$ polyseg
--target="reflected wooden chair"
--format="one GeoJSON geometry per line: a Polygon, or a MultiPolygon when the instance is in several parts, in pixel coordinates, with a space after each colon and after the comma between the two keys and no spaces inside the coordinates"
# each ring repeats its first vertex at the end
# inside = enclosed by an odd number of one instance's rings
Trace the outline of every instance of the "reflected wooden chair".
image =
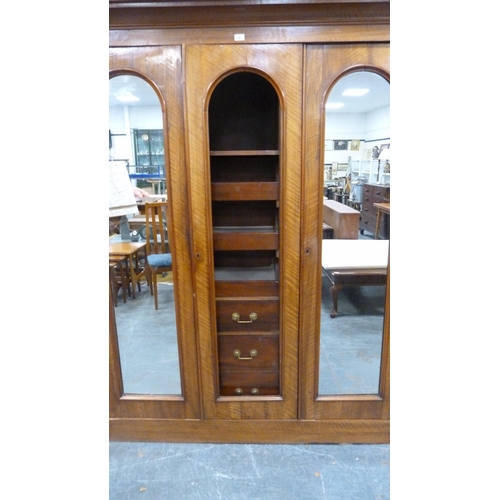
{"type": "Polygon", "coordinates": [[[162,274],[172,271],[172,257],[169,248],[167,236],[167,202],[145,203],[146,229],[145,227],[147,272],[151,284],[150,289],[154,297],[155,309],[158,309],[158,274],[162,274]]]}

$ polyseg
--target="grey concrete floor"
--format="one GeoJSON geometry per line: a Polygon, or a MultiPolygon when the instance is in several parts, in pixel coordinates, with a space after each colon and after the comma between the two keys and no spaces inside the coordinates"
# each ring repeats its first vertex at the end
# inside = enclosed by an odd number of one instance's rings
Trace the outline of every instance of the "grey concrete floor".
{"type": "Polygon", "coordinates": [[[350,500],[377,500],[390,498],[389,481],[390,460],[389,445],[271,445],[132,443],[111,442],[109,448],[109,500],[132,500],[136,499],[173,500],[306,500],[327,499],[350,500]]]}

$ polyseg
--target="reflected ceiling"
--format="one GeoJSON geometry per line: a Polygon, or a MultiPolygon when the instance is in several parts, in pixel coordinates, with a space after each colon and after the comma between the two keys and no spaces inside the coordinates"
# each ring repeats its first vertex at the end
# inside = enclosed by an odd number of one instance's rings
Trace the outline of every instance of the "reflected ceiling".
{"type": "MultiPolygon", "coordinates": [[[[390,86],[384,78],[372,72],[356,72],[348,75],[339,80],[333,88],[327,102],[343,102],[345,106],[337,110],[327,110],[328,113],[360,113],[372,111],[390,105],[390,86]],[[369,88],[370,90],[366,95],[359,97],[346,97],[341,95],[346,88],[369,88]]],[[[129,75],[123,75],[109,79],[109,106],[144,106],[159,105],[158,97],[149,84],[140,78],[129,75]],[[119,101],[116,97],[126,92],[138,97],[139,101],[126,103],[119,101]]]]}
{"type": "Polygon", "coordinates": [[[331,110],[327,110],[328,113],[364,113],[376,110],[390,105],[390,85],[385,79],[376,73],[365,71],[359,71],[345,76],[338,81],[332,89],[328,99],[328,103],[337,102],[341,102],[345,104],[342,108],[331,110]],[[357,97],[350,97],[342,96],[344,90],[352,88],[366,88],[370,90],[366,95],[357,97]]]}
{"type": "Polygon", "coordinates": [[[158,97],[155,92],[149,84],[141,78],[131,75],[120,75],[109,80],[109,106],[122,106],[126,105],[131,106],[158,106],[159,102],[158,97]],[[117,97],[130,94],[139,98],[139,101],[126,102],[120,101],[117,97]]]}

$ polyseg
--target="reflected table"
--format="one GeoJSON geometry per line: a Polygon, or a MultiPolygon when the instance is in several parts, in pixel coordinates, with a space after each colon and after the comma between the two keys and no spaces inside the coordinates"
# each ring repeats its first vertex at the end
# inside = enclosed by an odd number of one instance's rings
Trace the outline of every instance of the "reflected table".
{"type": "Polygon", "coordinates": [[[384,203],[386,202],[382,203],[374,203],[373,205],[377,210],[376,226],[375,231],[375,238],[377,241],[380,225],[381,214],[385,214],[390,215],[390,203],[384,203]]]}
{"type": "Polygon", "coordinates": [[[338,313],[338,293],[344,286],[355,285],[385,285],[387,281],[387,271],[389,252],[389,240],[330,240],[324,239],[322,243],[322,271],[328,278],[331,284],[330,290],[333,302],[333,307],[329,317],[335,318],[338,313]]]}
{"type": "Polygon", "coordinates": [[[121,241],[118,235],[118,238],[114,237],[109,240],[109,256],[125,256],[128,260],[128,272],[132,287],[132,297],[135,298],[135,289],[137,285],[139,292],[140,290],[140,280],[145,274],[145,268],[140,266],[140,260],[139,253],[143,250],[145,250],[146,242],[144,241],[135,242],[127,241],[121,241]]]}

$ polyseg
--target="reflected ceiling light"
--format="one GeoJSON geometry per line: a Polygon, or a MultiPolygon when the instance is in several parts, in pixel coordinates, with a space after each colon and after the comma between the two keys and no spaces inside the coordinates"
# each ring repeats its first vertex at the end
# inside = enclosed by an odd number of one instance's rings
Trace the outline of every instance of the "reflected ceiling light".
{"type": "Polygon", "coordinates": [[[126,92],[126,93],[116,96],[116,99],[122,102],[135,102],[140,100],[140,99],[129,92],[126,92]]]}
{"type": "Polygon", "coordinates": [[[344,106],[344,104],[342,103],[327,103],[326,105],[326,109],[338,109],[344,106]]]}
{"type": "Polygon", "coordinates": [[[359,89],[354,88],[350,89],[346,89],[342,94],[344,96],[362,96],[369,92],[369,89],[359,89]]]}

